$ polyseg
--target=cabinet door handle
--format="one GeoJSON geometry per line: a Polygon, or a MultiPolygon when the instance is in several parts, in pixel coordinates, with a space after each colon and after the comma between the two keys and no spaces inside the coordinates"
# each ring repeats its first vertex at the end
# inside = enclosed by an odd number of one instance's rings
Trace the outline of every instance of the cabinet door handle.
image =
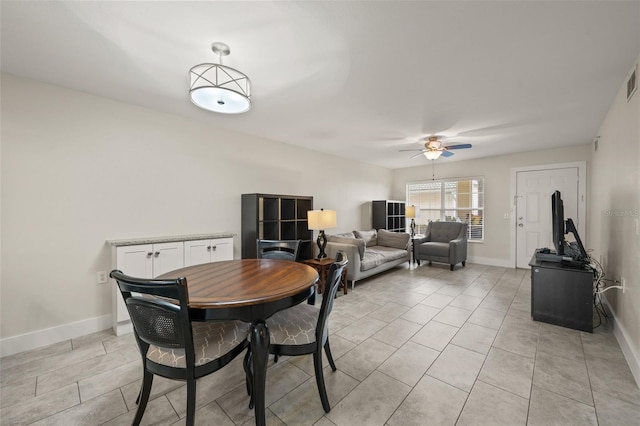
{"type": "Polygon", "coordinates": [[[160,253],[161,252],[157,251],[153,254],[157,257],[158,257],[160,253]]]}
{"type": "Polygon", "coordinates": [[[218,246],[212,246],[212,249],[215,251],[217,247],[218,246]]]}
{"type": "Polygon", "coordinates": [[[149,257],[151,257],[153,254],[153,252],[148,252],[147,255],[149,257]]]}
{"type": "Polygon", "coordinates": [[[209,251],[213,248],[211,246],[207,246],[207,250],[209,251]]]}

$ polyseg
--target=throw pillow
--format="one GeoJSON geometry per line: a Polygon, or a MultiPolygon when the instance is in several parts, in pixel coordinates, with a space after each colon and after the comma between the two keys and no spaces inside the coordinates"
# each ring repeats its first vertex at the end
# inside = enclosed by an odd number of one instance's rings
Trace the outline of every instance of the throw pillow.
{"type": "Polygon", "coordinates": [[[365,246],[365,242],[361,239],[356,238],[352,237],[344,237],[337,235],[330,235],[326,238],[328,242],[355,245],[357,247],[360,259],[363,260],[364,258],[365,246]]]}
{"type": "Polygon", "coordinates": [[[377,230],[373,229],[369,231],[353,231],[353,232],[356,237],[361,239],[365,241],[366,246],[369,247],[374,246],[378,244],[377,239],[377,230]]]}
{"type": "Polygon", "coordinates": [[[410,235],[405,233],[392,232],[381,228],[378,232],[378,245],[383,246],[401,249],[407,249],[410,237],[410,235]]]}

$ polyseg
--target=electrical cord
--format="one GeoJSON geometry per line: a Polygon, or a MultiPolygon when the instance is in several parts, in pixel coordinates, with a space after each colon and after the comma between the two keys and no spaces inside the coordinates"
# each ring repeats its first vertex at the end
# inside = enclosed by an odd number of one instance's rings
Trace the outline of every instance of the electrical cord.
{"type": "Polygon", "coordinates": [[[598,324],[592,328],[595,329],[601,325],[604,318],[608,319],[609,317],[602,303],[602,293],[608,289],[614,288],[615,286],[605,287],[605,282],[616,282],[605,278],[605,273],[601,264],[590,255],[591,250],[590,249],[588,258],[591,267],[594,273],[593,296],[593,302],[595,310],[598,316],[598,324]]]}
{"type": "Polygon", "coordinates": [[[607,282],[619,284],[620,282],[616,280],[612,280],[604,278],[605,274],[602,265],[596,260],[589,256],[590,265],[594,271],[595,278],[594,283],[594,293],[598,293],[600,294],[611,289],[623,289],[622,285],[605,286],[606,281],[607,282]]]}

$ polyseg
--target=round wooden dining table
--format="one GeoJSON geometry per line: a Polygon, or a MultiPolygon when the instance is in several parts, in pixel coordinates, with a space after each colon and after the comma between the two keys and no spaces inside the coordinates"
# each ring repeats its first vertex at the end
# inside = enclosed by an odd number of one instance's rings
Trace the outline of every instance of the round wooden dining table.
{"type": "Polygon", "coordinates": [[[237,319],[251,324],[251,345],[253,369],[253,393],[256,425],[265,426],[265,386],[269,344],[270,340],[269,333],[265,320],[276,312],[307,300],[314,301],[315,295],[315,285],[318,280],[318,274],[316,270],[302,263],[272,259],[242,259],[209,263],[182,268],[160,275],[157,279],[173,279],[185,276],[187,282],[190,314],[194,321],[237,319]]]}

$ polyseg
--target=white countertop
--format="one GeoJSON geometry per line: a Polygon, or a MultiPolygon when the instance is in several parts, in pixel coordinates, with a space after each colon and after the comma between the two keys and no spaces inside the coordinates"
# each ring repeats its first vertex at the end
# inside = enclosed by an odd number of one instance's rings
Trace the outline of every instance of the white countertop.
{"type": "Polygon", "coordinates": [[[230,232],[221,232],[217,233],[208,233],[184,235],[168,236],[157,237],[137,238],[107,240],[107,244],[114,246],[122,246],[159,243],[181,241],[188,241],[210,239],[227,238],[231,238],[238,235],[230,232]]]}

